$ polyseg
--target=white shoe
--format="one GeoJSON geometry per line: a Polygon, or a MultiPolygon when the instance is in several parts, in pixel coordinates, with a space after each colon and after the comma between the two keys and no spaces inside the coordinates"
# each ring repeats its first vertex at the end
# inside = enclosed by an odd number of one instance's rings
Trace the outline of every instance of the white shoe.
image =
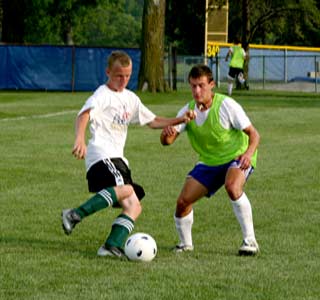
{"type": "Polygon", "coordinates": [[[112,247],[106,246],[104,243],[98,250],[97,255],[99,256],[103,256],[103,257],[107,256],[124,259],[128,259],[127,258],[122,249],[116,247],[110,246],[112,247]]]}
{"type": "Polygon", "coordinates": [[[194,246],[192,245],[176,245],[173,249],[174,252],[178,253],[192,251],[194,250],[194,246]]]}
{"type": "Polygon", "coordinates": [[[242,244],[239,249],[239,255],[244,255],[251,256],[255,255],[260,251],[259,249],[258,242],[257,244],[256,240],[244,240],[242,244]]]}
{"type": "Polygon", "coordinates": [[[72,209],[66,209],[61,212],[62,221],[62,226],[65,233],[65,234],[69,235],[73,232],[72,231],[76,225],[78,223],[81,221],[81,217],[72,209]]]}

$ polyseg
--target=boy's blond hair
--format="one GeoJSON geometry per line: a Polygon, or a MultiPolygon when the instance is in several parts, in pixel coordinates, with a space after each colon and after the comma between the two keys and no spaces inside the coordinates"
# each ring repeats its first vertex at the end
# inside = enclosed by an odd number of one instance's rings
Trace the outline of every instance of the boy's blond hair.
{"type": "Polygon", "coordinates": [[[108,64],[108,68],[110,68],[111,69],[115,63],[115,62],[119,62],[122,67],[126,67],[130,65],[132,62],[130,57],[126,52],[119,50],[115,50],[117,51],[112,51],[107,60],[108,64]]]}

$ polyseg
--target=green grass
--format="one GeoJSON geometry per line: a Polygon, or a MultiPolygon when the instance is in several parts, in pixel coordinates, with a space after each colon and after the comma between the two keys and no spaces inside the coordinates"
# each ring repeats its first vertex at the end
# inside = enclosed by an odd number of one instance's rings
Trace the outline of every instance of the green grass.
{"type": "MultiPolygon", "coordinates": [[[[0,177],[0,300],[19,299],[63,299],[215,299],[268,300],[272,299],[309,300],[319,299],[320,281],[319,263],[320,259],[320,191],[319,187],[320,177],[320,98],[317,94],[292,93],[263,91],[235,91],[234,96],[243,106],[261,134],[261,142],[257,169],[248,182],[246,192],[252,203],[257,238],[261,248],[261,254],[254,258],[236,256],[241,242],[241,233],[225,191],[221,189],[214,198],[200,200],[195,206],[195,221],[193,231],[195,252],[181,255],[173,254],[170,249],[177,241],[173,218],[176,198],[182,186],[186,174],[197,160],[184,135],[171,147],[162,147],[159,142],[160,131],[134,126],[130,128],[126,150],[134,180],[144,186],[146,194],[143,204],[143,213],[136,223],[135,232],[147,232],[157,240],[159,254],[152,263],[137,263],[98,258],[96,252],[108,233],[112,222],[120,210],[104,210],[84,220],[70,236],[65,236],[61,228],[60,215],[62,209],[79,205],[91,195],[87,191],[83,161],[77,161],[71,154],[74,138],[74,122],[76,114],[90,93],[73,93],[0,92],[1,156],[0,177]]],[[[159,95],[141,94],[143,100],[151,110],[160,115],[174,116],[179,108],[191,98],[188,90],[159,95]]]]}

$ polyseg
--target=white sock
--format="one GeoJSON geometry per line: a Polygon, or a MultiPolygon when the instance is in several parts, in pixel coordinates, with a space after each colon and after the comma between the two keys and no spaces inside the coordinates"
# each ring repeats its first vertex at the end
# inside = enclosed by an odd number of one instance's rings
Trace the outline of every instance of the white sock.
{"type": "Polygon", "coordinates": [[[192,240],[192,234],[193,214],[193,209],[187,216],[180,218],[179,218],[175,216],[174,217],[176,227],[179,237],[180,241],[180,245],[187,246],[191,246],[193,245],[192,240]]]}
{"type": "Polygon", "coordinates": [[[243,236],[243,240],[255,240],[255,237],[253,223],[252,210],[250,202],[245,193],[243,192],[242,196],[238,199],[234,201],[230,200],[232,204],[233,208],[233,210],[239,223],[240,224],[243,236]]]}
{"type": "Polygon", "coordinates": [[[231,96],[232,94],[233,83],[228,83],[228,95],[231,96]]]}

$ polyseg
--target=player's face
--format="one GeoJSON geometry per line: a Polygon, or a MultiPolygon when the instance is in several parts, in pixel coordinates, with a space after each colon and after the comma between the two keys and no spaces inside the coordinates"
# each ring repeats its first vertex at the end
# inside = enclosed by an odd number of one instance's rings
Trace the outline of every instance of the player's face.
{"type": "Polygon", "coordinates": [[[208,80],[207,76],[201,76],[203,77],[195,78],[190,78],[189,81],[193,97],[196,102],[198,106],[202,104],[205,105],[211,102],[213,94],[212,90],[215,85],[214,81],[208,82],[208,80]]]}
{"type": "Polygon", "coordinates": [[[130,79],[132,72],[132,66],[131,62],[130,65],[125,67],[121,66],[121,64],[116,62],[112,67],[113,68],[107,68],[106,73],[108,77],[108,81],[107,84],[109,88],[115,91],[119,92],[123,91],[126,87],[130,79]]]}

